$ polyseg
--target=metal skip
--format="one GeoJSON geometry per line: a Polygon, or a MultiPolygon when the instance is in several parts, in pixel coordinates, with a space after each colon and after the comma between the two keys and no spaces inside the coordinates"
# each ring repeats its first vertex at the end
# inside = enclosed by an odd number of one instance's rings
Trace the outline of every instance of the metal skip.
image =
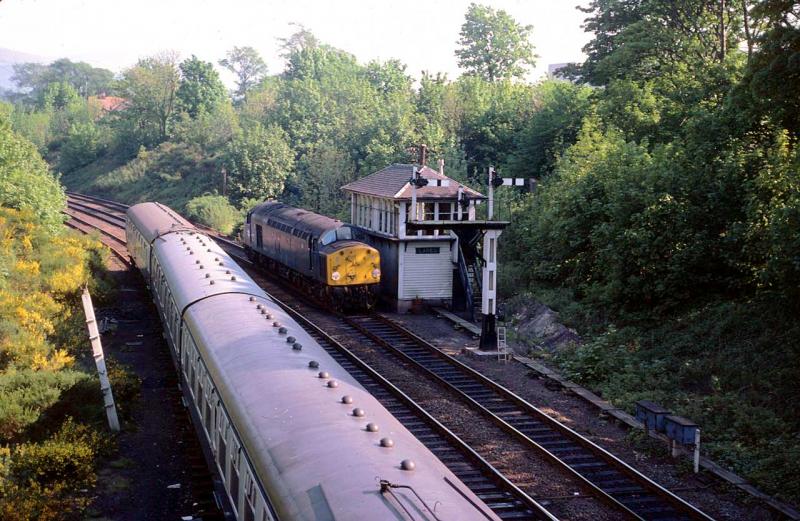
{"type": "Polygon", "coordinates": [[[94,312],[92,301],[87,287],[84,287],[82,294],[82,301],[85,314],[88,331],[94,358],[98,372],[100,383],[101,391],[110,429],[115,432],[120,431],[120,426],[110,383],[108,376],[99,332],[94,312]]]}

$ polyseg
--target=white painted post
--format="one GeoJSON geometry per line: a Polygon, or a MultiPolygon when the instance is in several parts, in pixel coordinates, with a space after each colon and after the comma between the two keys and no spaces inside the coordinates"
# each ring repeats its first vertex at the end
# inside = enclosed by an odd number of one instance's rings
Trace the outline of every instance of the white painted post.
{"type": "Polygon", "coordinates": [[[100,385],[110,429],[115,432],[120,431],[120,426],[114,401],[111,387],[107,372],[98,328],[90,295],[87,287],[85,287],[82,294],[82,301],[86,317],[86,322],[94,358],[98,372],[100,381],[100,385]]]}
{"type": "Polygon", "coordinates": [[[696,474],[699,472],[700,454],[700,429],[698,428],[695,435],[694,451],[693,460],[694,473],[696,474]]]}
{"type": "Polygon", "coordinates": [[[399,203],[398,224],[398,238],[402,239],[406,238],[406,205],[409,203],[403,202],[399,203]]]}
{"type": "Polygon", "coordinates": [[[416,167],[414,167],[412,175],[412,200],[411,215],[411,221],[418,221],[417,196],[417,188],[416,184],[417,172],[416,167]]]}
{"type": "Polygon", "coordinates": [[[493,219],[494,201],[494,187],[493,182],[494,167],[489,166],[488,171],[488,203],[487,220],[491,221],[493,219]]]}
{"type": "Polygon", "coordinates": [[[459,185],[458,189],[456,205],[457,207],[457,220],[460,221],[462,220],[462,213],[463,211],[461,201],[462,201],[463,193],[463,186],[459,185]]]}

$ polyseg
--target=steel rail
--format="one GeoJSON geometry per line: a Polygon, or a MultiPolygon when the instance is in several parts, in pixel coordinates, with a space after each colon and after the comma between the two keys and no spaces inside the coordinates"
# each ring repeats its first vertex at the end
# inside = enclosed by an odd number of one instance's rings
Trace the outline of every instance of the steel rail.
{"type": "Polygon", "coordinates": [[[693,520],[712,521],[711,517],[642,474],[623,461],[578,433],[549,416],[506,388],[440,350],[429,342],[396,323],[376,314],[358,317],[340,317],[347,323],[390,352],[419,368],[461,396],[469,403],[486,414],[503,429],[569,472],[597,493],[598,497],[637,520],[693,520]]]}
{"type": "Polygon", "coordinates": [[[79,212],[89,214],[110,224],[115,225],[123,224],[124,228],[125,216],[102,209],[89,206],[71,199],[68,199],[67,206],[79,212]]]}
{"type": "Polygon", "coordinates": [[[106,206],[108,208],[113,208],[124,213],[129,207],[128,205],[107,199],[88,195],[72,191],[64,191],[68,197],[76,198],[106,206]]]}

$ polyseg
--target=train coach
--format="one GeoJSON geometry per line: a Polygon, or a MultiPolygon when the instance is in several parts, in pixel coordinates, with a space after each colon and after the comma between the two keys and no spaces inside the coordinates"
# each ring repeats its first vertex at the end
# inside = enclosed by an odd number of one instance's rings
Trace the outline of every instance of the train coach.
{"type": "Polygon", "coordinates": [[[131,256],[151,289],[191,415],[218,482],[219,495],[228,517],[242,521],[293,520],[497,520],[496,515],[269,297],[215,242],[163,205],[144,203],[128,208],[126,230],[131,256]],[[382,489],[380,480],[411,487],[382,489]]]}
{"type": "Polygon", "coordinates": [[[325,216],[274,201],[267,201],[257,206],[247,214],[243,235],[243,242],[248,256],[257,263],[264,265],[321,299],[339,308],[352,309],[365,309],[373,306],[377,298],[380,279],[380,254],[376,249],[363,242],[362,232],[358,228],[325,216]]]}

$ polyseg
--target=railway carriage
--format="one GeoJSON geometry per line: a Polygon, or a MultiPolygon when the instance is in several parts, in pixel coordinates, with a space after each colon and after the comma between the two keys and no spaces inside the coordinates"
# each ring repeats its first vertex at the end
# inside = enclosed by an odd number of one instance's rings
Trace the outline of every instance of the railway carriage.
{"type": "Polygon", "coordinates": [[[179,372],[184,393],[209,461],[219,479],[220,491],[231,517],[244,521],[290,520],[497,520],[497,516],[362,387],[298,325],[211,239],[203,235],[164,206],[147,203],[131,207],[127,212],[127,237],[133,259],[145,275],[161,316],[170,350],[179,372]],[[387,493],[380,488],[379,480],[410,486],[387,493]]]}
{"type": "Polygon", "coordinates": [[[270,268],[297,285],[305,287],[308,291],[338,307],[364,309],[375,304],[381,275],[380,268],[380,254],[376,249],[364,243],[362,233],[358,228],[325,216],[274,201],[267,201],[257,206],[247,214],[243,235],[243,242],[246,250],[251,259],[270,268]]]}

